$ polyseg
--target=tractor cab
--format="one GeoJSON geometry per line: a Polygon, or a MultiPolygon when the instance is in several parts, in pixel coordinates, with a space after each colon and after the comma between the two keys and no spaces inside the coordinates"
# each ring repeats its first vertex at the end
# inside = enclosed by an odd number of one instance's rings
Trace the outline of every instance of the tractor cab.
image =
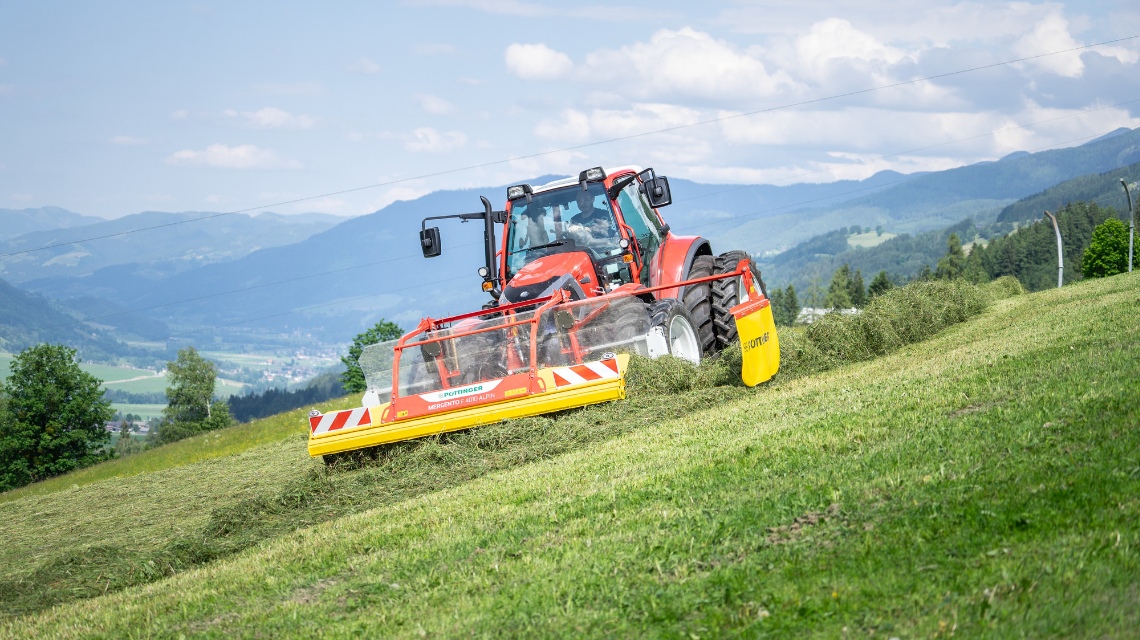
{"type": "Polygon", "coordinates": [[[661,221],[649,200],[644,177],[657,182],[650,169],[643,178],[632,169],[619,170],[608,177],[600,167],[581,172],[578,180],[568,179],[533,188],[529,184],[508,188],[507,226],[501,266],[504,302],[517,302],[565,287],[579,298],[604,294],[624,285],[639,283],[649,287],[651,267],[668,229],[661,221]]]}

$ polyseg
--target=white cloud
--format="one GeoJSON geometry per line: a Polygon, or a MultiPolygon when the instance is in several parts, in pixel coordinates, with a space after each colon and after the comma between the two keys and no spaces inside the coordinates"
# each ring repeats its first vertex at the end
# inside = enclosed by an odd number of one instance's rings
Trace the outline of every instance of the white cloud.
{"type": "Polygon", "coordinates": [[[248,144],[233,146],[214,144],[201,151],[187,149],[176,152],[166,158],[166,163],[175,166],[203,166],[230,169],[296,169],[302,166],[294,160],[279,157],[275,152],[248,144]]]}
{"type": "Polygon", "coordinates": [[[847,21],[836,17],[813,24],[809,32],[796,40],[795,45],[797,60],[801,73],[816,80],[824,80],[836,63],[851,62],[896,64],[905,58],[905,54],[901,50],[885,45],[872,36],[856,29],[847,21]]]}
{"type": "Polygon", "coordinates": [[[648,42],[639,42],[614,50],[604,49],[588,54],[581,77],[585,80],[604,84],[609,89],[639,100],[666,100],[674,102],[687,97],[713,101],[722,104],[726,101],[749,100],[786,92],[797,85],[784,71],[769,72],[758,57],[728,42],[686,27],[677,31],[661,30],[653,34],[648,42]]]}
{"type": "Polygon", "coordinates": [[[116,135],[110,139],[111,144],[126,146],[134,146],[143,145],[148,143],[147,139],[123,135],[116,135]]]}
{"type": "Polygon", "coordinates": [[[313,127],[316,123],[316,119],[306,115],[296,115],[275,107],[265,107],[255,111],[238,112],[232,109],[222,112],[225,117],[242,119],[247,126],[266,129],[307,129],[313,127]]]}
{"type": "Polygon", "coordinates": [[[9,199],[15,201],[23,203],[32,201],[34,198],[32,194],[26,193],[14,193],[9,195],[9,199]]]}
{"type": "Polygon", "coordinates": [[[486,83],[486,81],[480,79],[467,77],[462,77],[458,79],[459,83],[471,86],[478,86],[482,85],[486,83]]]}
{"type": "Polygon", "coordinates": [[[409,139],[405,144],[406,149],[413,152],[446,153],[459,149],[465,146],[467,139],[467,135],[460,131],[440,132],[430,127],[421,127],[412,131],[409,139]]]}
{"type": "Polygon", "coordinates": [[[536,44],[525,44],[515,43],[508,46],[505,52],[505,60],[508,71],[520,78],[526,80],[555,80],[566,76],[573,70],[573,61],[565,54],[554,50],[542,43],[536,44]]]}
{"type": "Polygon", "coordinates": [[[424,112],[434,115],[445,115],[453,113],[458,110],[456,106],[443,98],[427,94],[416,94],[414,98],[424,112]]]}
{"type": "Polygon", "coordinates": [[[10,93],[14,90],[14,86],[7,84],[0,84],[0,95],[6,95],[10,93]]]}
{"type": "Polygon", "coordinates": [[[4,58],[0,57],[0,67],[6,66],[7,62],[4,58]]]}
{"type": "Polygon", "coordinates": [[[381,66],[368,58],[363,56],[359,58],[348,67],[351,72],[367,75],[374,75],[380,73],[382,69],[381,66]]]}
{"type": "Polygon", "coordinates": [[[189,117],[189,111],[185,109],[178,109],[171,113],[170,117],[174,120],[183,120],[189,117]]]}
{"type": "MultiPolygon", "coordinates": [[[[1059,11],[1050,14],[1036,24],[1031,32],[1027,33],[1018,40],[1014,48],[1018,55],[1025,57],[1077,47],[1081,45],[1070,35],[1068,22],[1059,11]]],[[[1047,56],[1032,60],[1031,64],[1045,70],[1065,77],[1076,78],[1082,75],[1085,66],[1078,51],[1047,56]]]]}

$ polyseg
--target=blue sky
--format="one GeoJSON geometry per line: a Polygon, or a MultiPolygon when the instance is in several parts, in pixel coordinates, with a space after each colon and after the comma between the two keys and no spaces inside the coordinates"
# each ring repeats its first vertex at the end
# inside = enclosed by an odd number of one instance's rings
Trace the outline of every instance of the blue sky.
{"type": "Polygon", "coordinates": [[[430,2],[384,3],[3,3],[0,11],[0,209],[58,205],[81,213],[114,217],[145,210],[233,210],[393,180],[405,182],[274,208],[282,214],[313,210],[352,216],[437,189],[503,184],[545,173],[568,173],[599,164],[652,164],[660,173],[708,182],[787,183],[865,177],[879,170],[935,170],[1028,150],[1076,144],[1119,126],[1140,127],[1140,103],[1110,106],[1140,98],[1140,39],[867,94],[570,151],[567,147],[1139,34],[1140,12],[1132,2],[1041,3],[744,1],[723,3],[662,2],[598,4],[483,0],[439,0],[430,2]],[[427,178],[409,178],[548,151],[555,153],[427,178]]]}

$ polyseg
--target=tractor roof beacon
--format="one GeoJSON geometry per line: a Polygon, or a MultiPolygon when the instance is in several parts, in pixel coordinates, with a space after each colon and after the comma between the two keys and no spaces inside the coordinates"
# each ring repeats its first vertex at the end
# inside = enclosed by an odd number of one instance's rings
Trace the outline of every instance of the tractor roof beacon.
{"type": "Polygon", "coordinates": [[[710,243],[702,237],[675,235],[657,210],[672,203],[668,179],[637,167],[595,168],[540,186],[521,184],[508,187],[505,210],[496,211],[484,196],[482,212],[424,217],[419,237],[425,258],[441,255],[440,228],[426,226],[429,220],[453,219],[483,221],[485,264],[477,270],[491,299],[480,310],[444,319],[423,318],[415,329],[398,340],[367,347],[359,360],[369,385],[361,408],[327,414],[311,411],[309,452],[328,461],[347,451],[372,450],[381,444],[622,398],[629,352],[653,357],[670,355],[698,363],[739,338],[742,342],[744,382],[751,386],[769,379],[779,368],[779,348],[766,291],[754,261],[744,250],[714,254],[710,243]],[[502,226],[502,240],[496,241],[496,228],[502,226]]]}

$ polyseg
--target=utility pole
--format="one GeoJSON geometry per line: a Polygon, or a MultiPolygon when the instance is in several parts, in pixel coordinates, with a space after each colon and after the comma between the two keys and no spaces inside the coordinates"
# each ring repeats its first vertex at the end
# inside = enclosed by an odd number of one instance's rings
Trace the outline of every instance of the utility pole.
{"type": "Polygon", "coordinates": [[[1128,186],[1125,180],[1122,177],[1120,181],[1126,193],[1130,216],[1129,227],[1129,242],[1128,265],[1128,272],[1131,273],[1133,265],[1133,248],[1134,226],[1134,220],[1135,214],[1133,204],[1128,186]]]}
{"type": "Polygon", "coordinates": [[[1058,258],[1058,288],[1061,288],[1063,283],[1063,261],[1062,240],[1057,221],[1054,215],[1047,211],[1044,211],[1044,215],[1048,216],[1052,222],[1056,234],[1058,258]]]}

